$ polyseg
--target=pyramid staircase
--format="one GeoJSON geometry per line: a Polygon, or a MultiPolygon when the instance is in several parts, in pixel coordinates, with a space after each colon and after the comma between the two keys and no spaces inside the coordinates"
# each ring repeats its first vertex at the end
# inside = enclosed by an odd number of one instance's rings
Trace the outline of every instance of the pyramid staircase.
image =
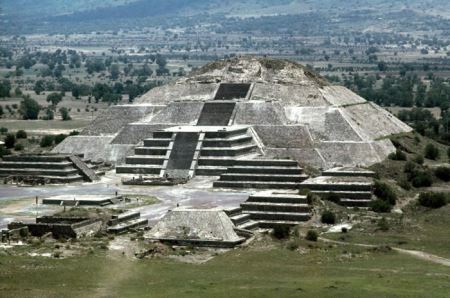
{"type": "Polygon", "coordinates": [[[298,189],[301,183],[309,177],[303,173],[303,169],[299,167],[298,163],[293,160],[280,160],[258,159],[243,159],[241,160],[236,160],[229,166],[225,172],[221,174],[219,180],[214,182],[214,187],[229,188],[244,188],[267,189],[298,189]]]}
{"type": "Polygon", "coordinates": [[[247,201],[241,204],[242,213],[249,215],[251,220],[257,221],[260,228],[273,228],[277,226],[294,226],[309,220],[311,217],[311,207],[307,202],[306,196],[288,193],[284,194],[280,193],[271,193],[264,192],[252,194],[247,201]]]}
{"type": "Polygon", "coordinates": [[[258,148],[253,142],[247,127],[216,131],[199,132],[198,138],[194,138],[195,144],[185,143],[181,143],[177,145],[176,138],[182,133],[178,132],[163,131],[153,132],[153,138],[144,140],[143,146],[135,147],[135,155],[127,157],[125,165],[116,166],[116,172],[119,174],[127,174],[150,175],[162,177],[167,171],[171,169],[171,164],[174,164],[173,169],[182,167],[180,163],[184,164],[189,163],[189,169],[191,177],[195,175],[208,176],[217,176],[226,171],[229,164],[233,164],[236,159],[256,153],[258,148]],[[181,154],[173,154],[177,147],[184,149],[189,148],[189,157],[180,158],[178,162],[174,162],[181,154]]]}
{"type": "Polygon", "coordinates": [[[148,219],[141,218],[140,212],[131,211],[115,215],[108,221],[108,227],[107,229],[108,233],[120,234],[128,231],[134,229],[142,228],[148,226],[148,219]]]}
{"type": "Polygon", "coordinates": [[[371,175],[367,173],[363,173],[362,175],[358,175],[355,173],[350,174],[340,173],[333,171],[325,171],[320,177],[309,179],[302,183],[301,188],[306,189],[315,194],[325,199],[332,196],[338,199],[337,203],[343,206],[350,207],[358,207],[365,208],[369,206],[373,199],[373,180],[371,175]]]}
{"type": "Polygon", "coordinates": [[[30,155],[4,156],[0,164],[0,177],[8,177],[14,180],[29,179],[43,180],[47,183],[68,183],[84,181],[92,182],[99,179],[98,176],[104,173],[96,171],[99,165],[90,162],[90,160],[82,159],[82,156],[48,154],[50,155],[30,155]]]}
{"type": "Polygon", "coordinates": [[[245,214],[241,211],[243,211],[241,207],[235,207],[237,208],[233,208],[225,209],[224,211],[230,218],[233,223],[237,229],[250,231],[255,229],[258,228],[258,222],[251,220],[251,218],[249,214],[245,214]]]}

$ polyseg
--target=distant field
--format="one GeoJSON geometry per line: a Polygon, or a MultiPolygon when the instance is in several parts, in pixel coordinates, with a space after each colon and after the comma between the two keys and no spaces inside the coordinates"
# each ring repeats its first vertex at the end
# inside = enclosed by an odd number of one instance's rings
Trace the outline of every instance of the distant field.
{"type": "Polygon", "coordinates": [[[32,134],[36,134],[40,135],[45,134],[52,134],[67,133],[73,130],[80,130],[88,125],[90,121],[88,120],[74,120],[68,121],[54,120],[50,121],[40,120],[8,120],[0,119],[0,127],[6,127],[9,131],[25,130],[32,134]]]}
{"type": "Polygon", "coordinates": [[[0,287],[3,297],[208,297],[403,297],[447,297],[450,290],[450,268],[429,263],[393,252],[386,252],[370,249],[346,247],[333,245],[302,243],[301,251],[289,251],[279,241],[258,246],[235,250],[218,256],[204,264],[187,264],[168,259],[155,258],[142,260],[133,260],[119,255],[112,257],[106,252],[98,252],[91,256],[56,259],[41,257],[22,257],[0,256],[2,267],[0,274],[0,287]]]}

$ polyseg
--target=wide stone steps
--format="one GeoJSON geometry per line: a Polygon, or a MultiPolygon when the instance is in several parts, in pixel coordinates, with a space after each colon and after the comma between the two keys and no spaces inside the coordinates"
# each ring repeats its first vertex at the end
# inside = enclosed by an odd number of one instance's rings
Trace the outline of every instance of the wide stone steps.
{"type": "Polygon", "coordinates": [[[252,144],[248,145],[246,145],[231,147],[210,147],[202,148],[201,151],[201,156],[233,156],[233,157],[245,154],[256,151],[257,147],[256,145],[252,144]]]}
{"type": "Polygon", "coordinates": [[[293,160],[287,160],[267,159],[241,159],[235,161],[234,166],[238,166],[259,167],[298,167],[298,165],[297,161],[293,160]]]}
{"type": "Polygon", "coordinates": [[[329,191],[333,192],[344,191],[352,191],[367,192],[371,192],[372,190],[372,184],[366,183],[348,183],[344,184],[344,183],[340,184],[336,183],[337,184],[329,183],[325,184],[309,183],[302,183],[302,188],[304,188],[308,189],[312,191],[329,191]]]}
{"type": "Polygon", "coordinates": [[[3,168],[37,168],[42,169],[40,168],[46,169],[44,168],[51,169],[61,169],[72,168],[73,164],[72,163],[68,161],[54,162],[26,162],[6,161],[2,161],[4,162],[0,162],[0,167],[3,168]]]}
{"type": "Polygon", "coordinates": [[[198,166],[195,173],[196,173],[197,176],[219,176],[227,171],[227,167],[219,166],[198,166]]]}
{"type": "Polygon", "coordinates": [[[144,227],[148,225],[148,219],[141,218],[140,212],[131,211],[123,213],[117,215],[113,215],[108,222],[108,226],[107,230],[109,233],[113,233],[117,234],[125,232],[131,229],[139,228],[144,227]]]}
{"type": "Polygon", "coordinates": [[[142,165],[161,165],[163,164],[166,157],[165,155],[147,155],[149,156],[143,155],[136,155],[132,156],[128,156],[126,159],[126,164],[135,165],[141,164],[142,165]]]}
{"type": "Polygon", "coordinates": [[[172,139],[170,138],[151,138],[153,139],[148,139],[144,140],[144,147],[168,147],[172,139]]]}
{"type": "Polygon", "coordinates": [[[287,221],[291,221],[302,222],[307,221],[311,218],[311,214],[308,212],[301,213],[285,212],[275,212],[261,211],[243,210],[244,215],[245,214],[249,214],[253,220],[264,220],[287,221]]]}
{"type": "Polygon", "coordinates": [[[24,169],[18,168],[0,168],[0,176],[12,176],[10,175],[19,176],[71,176],[76,175],[78,174],[78,170],[74,168],[60,169],[52,169],[32,168],[28,168],[24,169]]]}
{"type": "Polygon", "coordinates": [[[231,221],[232,221],[236,228],[243,230],[253,230],[257,228],[258,228],[258,222],[251,220],[250,215],[248,214],[243,214],[242,212],[242,208],[238,207],[234,208],[224,209],[224,211],[229,217],[231,221]]]}
{"type": "Polygon", "coordinates": [[[144,227],[148,225],[148,219],[138,218],[140,219],[136,219],[121,223],[107,228],[108,233],[113,233],[117,234],[125,232],[131,229],[141,228],[144,227]]]}
{"type": "Polygon", "coordinates": [[[297,167],[290,167],[270,166],[233,166],[228,168],[228,173],[241,173],[246,174],[244,173],[265,174],[271,174],[292,175],[299,175],[303,172],[301,168],[297,167]]]}
{"type": "Polygon", "coordinates": [[[258,226],[263,229],[269,229],[282,226],[283,227],[291,227],[296,226],[304,222],[304,219],[303,221],[287,220],[259,220],[258,222],[258,226]]]}
{"type": "Polygon", "coordinates": [[[165,155],[167,152],[168,148],[166,147],[136,147],[135,150],[135,155],[165,155]]]}
{"type": "Polygon", "coordinates": [[[227,139],[219,138],[215,138],[211,139],[205,138],[203,141],[203,148],[216,147],[226,147],[241,146],[247,144],[251,144],[252,138],[253,137],[246,135],[242,135],[244,136],[240,136],[232,138],[227,139]]]}
{"type": "Polygon", "coordinates": [[[220,176],[220,181],[250,181],[257,182],[255,181],[278,182],[296,182],[300,183],[309,177],[304,175],[300,175],[272,174],[267,174],[245,173],[229,173],[228,171],[220,176]]]}
{"type": "Polygon", "coordinates": [[[227,188],[233,188],[266,189],[299,189],[301,184],[298,182],[283,182],[263,181],[218,181],[213,182],[213,187],[227,188]]]}
{"type": "Polygon", "coordinates": [[[249,211],[253,211],[284,212],[288,212],[307,213],[311,211],[311,206],[307,204],[287,203],[260,202],[248,202],[241,203],[241,207],[245,212],[249,211]]]}
{"type": "Polygon", "coordinates": [[[272,203],[277,203],[298,204],[307,204],[307,197],[305,196],[296,195],[280,194],[262,195],[264,194],[253,194],[255,195],[251,195],[248,199],[247,202],[251,202],[272,203]]]}
{"type": "Polygon", "coordinates": [[[14,162],[51,162],[49,163],[67,162],[70,155],[11,155],[9,156],[5,156],[3,157],[3,161],[14,162]]]}
{"type": "Polygon", "coordinates": [[[231,221],[237,226],[240,224],[244,223],[250,220],[250,215],[241,213],[241,214],[234,215],[230,216],[231,221]]]}
{"type": "Polygon", "coordinates": [[[249,220],[245,222],[238,225],[237,228],[245,230],[253,230],[258,228],[259,227],[259,223],[257,221],[249,220]]]}
{"type": "Polygon", "coordinates": [[[353,199],[360,200],[371,200],[372,198],[372,192],[370,191],[323,191],[313,190],[310,192],[318,195],[324,198],[329,195],[334,194],[340,197],[341,198],[353,199]]]}
{"type": "Polygon", "coordinates": [[[119,174],[154,174],[159,175],[162,169],[162,165],[150,165],[146,164],[138,165],[140,164],[135,164],[133,165],[122,165],[116,166],[116,173],[119,174]]]}

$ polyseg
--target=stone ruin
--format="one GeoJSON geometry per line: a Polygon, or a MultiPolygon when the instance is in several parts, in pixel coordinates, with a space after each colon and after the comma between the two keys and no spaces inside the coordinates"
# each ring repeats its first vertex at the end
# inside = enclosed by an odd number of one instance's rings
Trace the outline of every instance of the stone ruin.
{"type": "Polygon", "coordinates": [[[364,99],[342,86],[333,86],[303,66],[290,61],[253,57],[242,57],[213,62],[177,81],[151,90],[132,104],[113,106],[99,116],[77,136],[68,137],[54,149],[53,153],[73,156],[80,154],[92,161],[106,161],[115,165],[116,173],[123,177],[124,184],[148,185],[159,184],[171,185],[188,181],[195,176],[214,176],[213,186],[225,189],[261,189],[265,191],[254,193],[239,207],[215,213],[176,210],[169,213],[163,222],[190,220],[178,226],[187,228],[166,231],[163,223],[157,223],[149,237],[168,241],[213,243],[222,238],[228,244],[243,241],[236,231],[247,232],[253,229],[296,225],[311,218],[311,205],[306,195],[299,195],[299,189],[307,189],[321,196],[338,195],[340,204],[366,208],[372,199],[372,172],[359,169],[382,161],[396,149],[388,137],[395,134],[412,132],[411,128],[377,105],[364,99]],[[222,223],[226,214],[230,234],[220,235],[211,230],[212,226],[192,220],[197,216],[208,222],[222,223]],[[322,170],[322,177],[310,178],[303,171],[306,166],[322,170]],[[211,234],[201,234],[207,230],[211,234]]]}
{"type": "MultiPolygon", "coordinates": [[[[369,166],[384,159],[396,149],[386,136],[413,131],[410,127],[379,106],[362,98],[344,87],[331,85],[322,78],[297,63],[281,60],[253,57],[244,57],[213,62],[177,81],[151,90],[131,104],[111,107],[94,120],[80,135],[67,138],[54,149],[53,153],[82,154],[89,159],[110,161],[116,165],[118,174],[188,177],[196,175],[222,175],[220,181],[228,181],[233,188],[233,181],[246,181],[247,176],[265,172],[260,167],[281,167],[280,163],[270,161],[289,159],[315,168],[328,169],[339,166],[369,166]],[[230,172],[226,169],[231,166],[241,167],[230,172]],[[253,160],[266,160],[260,166],[253,160]]],[[[298,180],[298,171],[293,170],[283,181],[298,180]]],[[[219,183],[222,188],[227,183],[219,183]]]]}
{"type": "Polygon", "coordinates": [[[92,182],[99,180],[99,176],[105,173],[99,169],[101,162],[94,162],[83,158],[82,154],[46,154],[36,155],[24,154],[22,155],[16,155],[4,156],[2,161],[0,161],[0,177],[3,177],[5,183],[41,184],[56,183],[70,183],[83,181],[92,182]]]}

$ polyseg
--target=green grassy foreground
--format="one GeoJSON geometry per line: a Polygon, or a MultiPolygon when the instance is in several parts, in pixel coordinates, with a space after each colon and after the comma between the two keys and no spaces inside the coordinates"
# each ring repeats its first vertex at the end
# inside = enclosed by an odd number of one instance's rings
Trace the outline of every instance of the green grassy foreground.
{"type": "Polygon", "coordinates": [[[55,259],[39,257],[11,256],[0,256],[0,292],[2,297],[447,297],[450,292],[450,268],[419,260],[390,251],[331,245],[320,243],[311,243],[301,240],[300,250],[292,251],[286,248],[284,242],[272,242],[253,244],[249,247],[234,250],[218,256],[205,264],[187,264],[165,258],[135,260],[121,255],[113,256],[107,252],[98,252],[92,255],[65,259],[55,259]]]}

